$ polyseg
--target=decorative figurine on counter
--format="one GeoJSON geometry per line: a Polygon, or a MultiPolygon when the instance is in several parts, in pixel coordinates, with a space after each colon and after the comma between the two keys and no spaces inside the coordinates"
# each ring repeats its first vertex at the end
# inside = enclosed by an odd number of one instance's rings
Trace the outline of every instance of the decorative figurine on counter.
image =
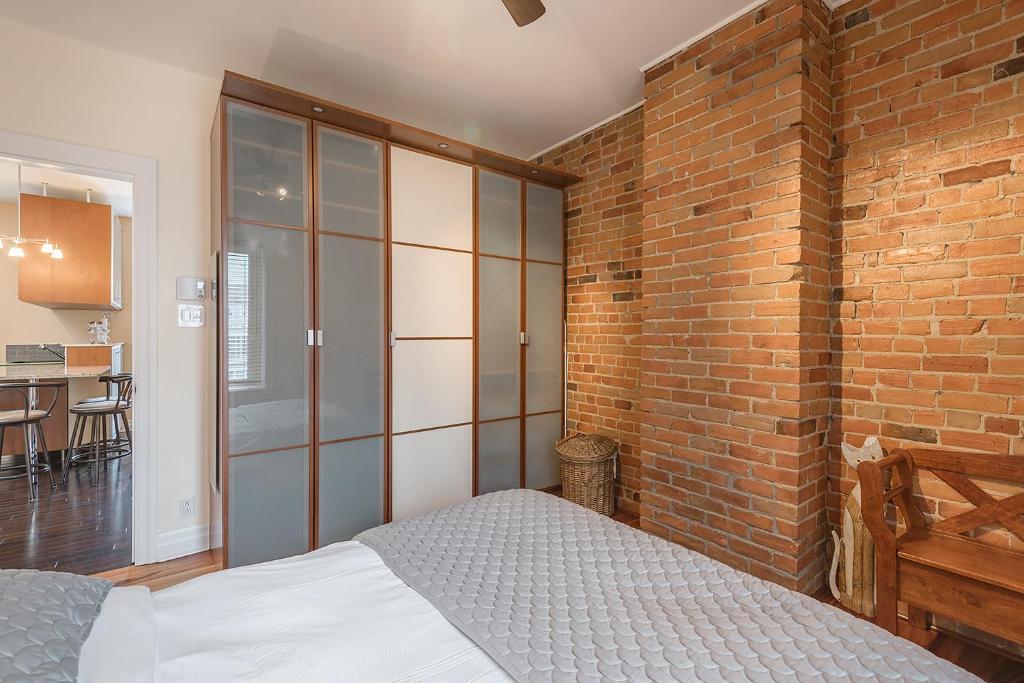
{"type": "Polygon", "coordinates": [[[101,320],[97,321],[91,321],[87,324],[88,332],[90,336],[90,343],[95,344],[105,344],[109,343],[110,337],[110,322],[108,314],[104,314],[101,320]]]}

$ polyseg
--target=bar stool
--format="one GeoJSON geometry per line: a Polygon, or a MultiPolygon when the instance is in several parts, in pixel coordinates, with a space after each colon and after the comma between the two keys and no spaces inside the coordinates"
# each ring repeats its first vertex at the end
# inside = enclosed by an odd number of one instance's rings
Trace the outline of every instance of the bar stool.
{"type": "Polygon", "coordinates": [[[71,465],[87,463],[93,466],[93,486],[99,485],[99,467],[101,462],[105,465],[110,461],[132,455],[132,436],[126,413],[132,407],[133,381],[130,373],[123,374],[103,377],[99,380],[105,382],[114,390],[107,393],[115,397],[102,400],[89,399],[78,403],[68,411],[76,417],[68,449],[65,453],[62,477],[62,485],[66,484],[71,465]],[[86,428],[91,417],[91,442],[83,446],[86,428]],[[112,418],[116,435],[114,439],[109,438],[107,419],[112,418]],[[120,427],[117,422],[119,417],[123,425],[124,437],[121,436],[120,427]]]}
{"type": "MultiPolygon", "coordinates": [[[[116,399],[117,391],[113,381],[113,377],[131,377],[131,373],[121,373],[115,376],[109,375],[100,376],[97,380],[105,385],[104,391],[104,395],[85,398],[78,401],[78,405],[97,403],[116,399]]],[[[127,438],[123,437],[116,417],[112,422],[115,435],[114,441],[119,449],[130,448],[130,444],[127,438]]]]}
{"type": "Polygon", "coordinates": [[[35,502],[37,498],[38,476],[44,472],[49,475],[52,490],[55,486],[42,421],[50,417],[57,402],[63,384],[34,382],[0,384],[0,395],[7,393],[17,394],[21,398],[22,408],[18,409],[0,410],[0,453],[2,453],[3,443],[6,429],[21,427],[25,445],[25,464],[0,468],[0,479],[7,480],[27,476],[30,503],[35,502]],[[53,389],[53,396],[47,409],[43,410],[36,407],[39,389],[53,389]],[[22,470],[21,474],[3,475],[3,471],[13,469],[22,470]],[[40,448],[45,460],[41,462],[40,448]],[[32,436],[37,436],[38,442],[32,436]]]}

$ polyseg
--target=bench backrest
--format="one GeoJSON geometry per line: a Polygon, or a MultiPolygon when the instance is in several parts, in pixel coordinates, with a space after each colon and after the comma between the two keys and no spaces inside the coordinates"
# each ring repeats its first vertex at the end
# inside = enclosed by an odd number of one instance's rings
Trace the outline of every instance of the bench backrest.
{"type": "Polygon", "coordinates": [[[999,499],[994,498],[973,481],[971,477],[1020,484],[1024,484],[1024,457],[1018,456],[960,452],[930,449],[908,449],[914,469],[928,469],[973,505],[975,509],[935,522],[931,528],[957,534],[964,533],[980,527],[999,523],[1024,542],[1024,492],[999,499]]]}
{"type": "Polygon", "coordinates": [[[894,449],[887,457],[875,463],[864,463],[857,469],[862,482],[862,491],[869,486],[882,493],[880,504],[893,501],[900,509],[908,526],[912,528],[927,526],[926,521],[914,502],[912,488],[915,470],[927,469],[976,507],[971,510],[936,522],[929,527],[935,530],[961,534],[987,525],[1000,524],[1024,542],[1024,492],[997,499],[981,488],[972,478],[978,478],[1024,485],[1024,457],[1005,454],[970,453],[935,449],[894,449]],[[881,473],[888,470],[893,472],[892,482],[888,490],[883,489],[881,473]]]}

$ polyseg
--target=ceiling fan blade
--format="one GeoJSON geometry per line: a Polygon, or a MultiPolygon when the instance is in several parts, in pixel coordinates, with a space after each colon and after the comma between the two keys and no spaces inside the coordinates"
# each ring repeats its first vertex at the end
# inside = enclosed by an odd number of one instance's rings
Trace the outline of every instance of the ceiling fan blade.
{"type": "Polygon", "coordinates": [[[518,26],[521,27],[528,25],[542,16],[546,10],[541,0],[502,0],[508,11],[518,26]]]}

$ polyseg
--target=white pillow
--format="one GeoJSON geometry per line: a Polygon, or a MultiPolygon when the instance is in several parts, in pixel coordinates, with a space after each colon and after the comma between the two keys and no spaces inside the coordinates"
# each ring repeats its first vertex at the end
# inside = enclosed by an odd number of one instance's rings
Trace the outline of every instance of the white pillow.
{"type": "Polygon", "coordinates": [[[156,623],[151,594],[147,587],[136,587],[112,588],[104,602],[80,653],[78,683],[153,683],[155,679],[157,638],[156,623]]]}

